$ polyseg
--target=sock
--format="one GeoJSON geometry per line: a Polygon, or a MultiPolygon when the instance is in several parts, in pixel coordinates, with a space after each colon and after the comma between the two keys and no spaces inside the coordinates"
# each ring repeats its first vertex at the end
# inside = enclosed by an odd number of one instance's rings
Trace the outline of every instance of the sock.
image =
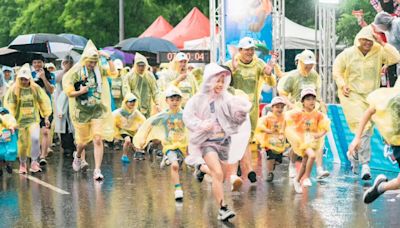
{"type": "Polygon", "coordinates": [[[321,167],[317,167],[317,172],[322,172],[323,170],[323,168],[321,167]]]}
{"type": "Polygon", "coordinates": [[[182,190],[182,185],[180,184],[176,184],[175,186],[175,190],[182,190]]]}
{"type": "Polygon", "coordinates": [[[384,192],[385,192],[384,187],[386,183],[387,182],[382,182],[384,183],[379,184],[377,190],[379,194],[380,192],[380,194],[384,192]]]}

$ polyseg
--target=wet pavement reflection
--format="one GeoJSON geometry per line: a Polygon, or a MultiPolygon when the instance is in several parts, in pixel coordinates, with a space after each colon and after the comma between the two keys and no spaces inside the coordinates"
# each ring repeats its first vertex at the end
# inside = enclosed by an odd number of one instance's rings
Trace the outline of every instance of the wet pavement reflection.
{"type": "MultiPolygon", "coordinates": [[[[229,191],[229,186],[226,182],[227,202],[238,215],[228,223],[217,222],[217,209],[211,191],[211,184],[206,180],[199,184],[193,177],[192,171],[185,166],[181,173],[184,196],[183,203],[176,203],[174,199],[174,188],[170,181],[169,169],[159,170],[159,159],[147,157],[146,161],[133,161],[127,165],[122,165],[120,161],[121,152],[107,151],[105,155],[102,169],[105,179],[103,183],[93,182],[91,169],[86,173],[74,173],[71,167],[72,158],[57,154],[49,159],[49,165],[43,173],[33,175],[41,180],[71,194],[63,194],[17,174],[4,174],[0,179],[0,227],[281,227],[400,227],[400,219],[398,215],[400,208],[400,192],[389,192],[368,207],[361,202],[364,189],[371,185],[372,181],[364,182],[350,173],[348,168],[330,165],[331,177],[320,183],[313,179],[313,186],[300,195],[295,194],[287,174],[287,163],[277,166],[274,183],[268,183],[264,180],[265,174],[265,162],[255,154],[253,160],[259,180],[254,186],[246,181],[240,192],[234,193],[229,191]]],[[[92,152],[88,158],[89,164],[93,164],[92,152]]],[[[392,179],[397,173],[385,173],[392,179]]],[[[374,176],[381,171],[374,171],[374,176]]]]}

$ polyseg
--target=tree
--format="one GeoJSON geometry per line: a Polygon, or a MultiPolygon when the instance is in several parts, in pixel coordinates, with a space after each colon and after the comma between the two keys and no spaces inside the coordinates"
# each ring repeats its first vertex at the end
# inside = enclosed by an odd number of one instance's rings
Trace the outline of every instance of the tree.
{"type": "Polygon", "coordinates": [[[2,12],[0,16],[0,24],[2,25],[0,28],[0,43],[1,47],[8,45],[11,41],[15,37],[11,36],[10,32],[14,25],[17,18],[18,18],[20,10],[19,4],[14,0],[0,0],[0,12],[2,12]]]}

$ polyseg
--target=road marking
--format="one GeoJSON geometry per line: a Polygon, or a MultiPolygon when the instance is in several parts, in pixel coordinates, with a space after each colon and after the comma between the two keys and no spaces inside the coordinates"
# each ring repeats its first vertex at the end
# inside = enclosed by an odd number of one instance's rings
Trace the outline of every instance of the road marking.
{"type": "Polygon", "coordinates": [[[39,184],[52,190],[58,193],[62,194],[69,195],[70,193],[59,188],[43,181],[39,179],[28,174],[18,174],[18,170],[14,170],[14,174],[15,173],[28,179],[39,184]]]}

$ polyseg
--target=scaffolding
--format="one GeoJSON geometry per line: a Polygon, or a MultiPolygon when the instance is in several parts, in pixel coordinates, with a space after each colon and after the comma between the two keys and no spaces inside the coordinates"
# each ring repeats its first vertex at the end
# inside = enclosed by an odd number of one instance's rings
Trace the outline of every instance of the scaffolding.
{"type": "Polygon", "coordinates": [[[225,35],[225,6],[224,4],[225,0],[210,0],[209,8],[210,12],[209,11],[210,19],[210,52],[211,62],[224,63],[226,58],[225,35]]]}
{"type": "Polygon", "coordinates": [[[273,47],[274,51],[278,52],[279,54],[278,62],[280,65],[283,71],[285,71],[285,0],[273,0],[273,8],[272,12],[273,20],[273,47]]]}
{"type": "Polygon", "coordinates": [[[318,18],[318,27],[319,31],[318,37],[319,42],[318,47],[319,51],[318,58],[318,70],[320,75],[322,79],[322,91],[321,91],[323,100],[327,103],[336,103],[336,90],[335,83],[333,79],[332,69],[333,65],[336,55],[336,32],[335,25],[336,21],[335,14],[335,4],[325,4],[320,2],[317,6],[318,18]]]}

